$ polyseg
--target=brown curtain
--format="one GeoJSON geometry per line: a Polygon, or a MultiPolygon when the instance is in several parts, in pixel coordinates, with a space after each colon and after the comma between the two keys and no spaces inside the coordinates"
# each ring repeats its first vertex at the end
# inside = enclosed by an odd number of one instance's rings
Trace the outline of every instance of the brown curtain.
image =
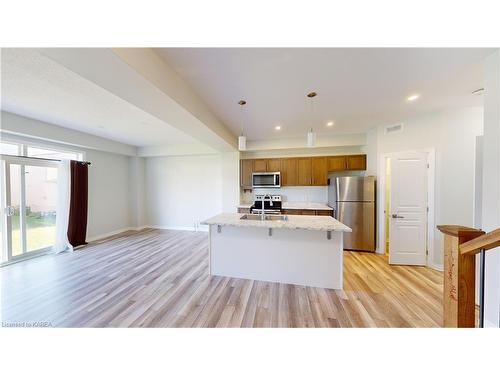
{"type": "Polygon", "coordinates": [[[75,161],[71,161],[71,183],[70,206],[68,230],[68,239],[71,245],[74,247],[87,244],[86,240],[87,220],[88,198],[88,167],[87,163],[75,161]]]}

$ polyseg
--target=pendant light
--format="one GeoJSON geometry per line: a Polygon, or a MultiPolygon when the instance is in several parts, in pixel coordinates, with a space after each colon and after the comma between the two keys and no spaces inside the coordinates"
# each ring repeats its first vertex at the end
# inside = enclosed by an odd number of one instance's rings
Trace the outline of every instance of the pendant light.
{"type": "Polygon", "coordinates": [[[237,103],[240,105],[241,111],[241,134],[238,138],[238,150],[241,151],[245,151],[246,149],[246,138],[243,134],[243,126],[244,120],[243,107],[246,103],[246,101],[242,100],[241,100],[237,103]]]}
{"type": "Polygon", "coordinates": [[[316,135],[313,130],[312,123],[313,125],[313,101],[314,97],[318,94],[315,92],[310,92],[307,96],[310,100],[310,129],[307,134],[307,146],[310,147],[314,147],[316,142],[316,135]]]}

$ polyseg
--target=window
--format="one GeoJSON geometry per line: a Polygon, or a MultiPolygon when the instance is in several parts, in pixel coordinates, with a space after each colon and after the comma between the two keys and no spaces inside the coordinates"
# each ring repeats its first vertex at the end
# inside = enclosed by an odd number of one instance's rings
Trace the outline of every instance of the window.
{"type": "Polygon", "coordinates": [[[82,153],[72,152],[68,152],[51,149],[28,146],[27,149],[27,156],[32,157],[52,159],[61,159],[78,160],[82,160],[82,153]]]}
{"type": "Polygon", "coordinates": [[[21,154],[20,149],[21,148],[19,144],[4,142],[0,142],[0,154],[9,155],[19,156],[21,154]]]}
{"type": "Polygon", "coordinates": [[[75,160],[82,161],[84,157],[83,152],[63,148],[41,145],[27,144],[23,142],[7,141],[2,140],[0,143],[0,154],[16,156],[25,156],[44,159],[69,160],[75,160]]]}

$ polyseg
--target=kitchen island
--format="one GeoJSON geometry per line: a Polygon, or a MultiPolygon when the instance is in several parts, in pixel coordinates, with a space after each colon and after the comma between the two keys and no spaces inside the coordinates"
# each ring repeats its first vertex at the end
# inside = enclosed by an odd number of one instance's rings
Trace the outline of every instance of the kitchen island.
{"type": "Polygon", "coordinates": [[[223,213],[206,220],[202,224],[209,225],[209,271],[211,275],[224,276],[334,289],[342,289],[343,271],[343,233],[352,230],[334,218],[326,216],[306,216],[296,215],[278,216],[270,215],[267,220],[261,220],[255,215],[243,215],[239,213],[223,213]]]}

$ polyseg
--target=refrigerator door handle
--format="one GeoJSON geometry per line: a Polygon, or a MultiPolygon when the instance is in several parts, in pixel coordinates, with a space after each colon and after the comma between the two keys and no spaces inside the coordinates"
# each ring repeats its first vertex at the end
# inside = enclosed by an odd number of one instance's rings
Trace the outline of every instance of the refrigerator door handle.
{"type": "Polygon", "coordinates": [[[335,217],[338,221],[340,213],[339,212],[339,200],[340,196],[339,191],[339,180],[336,176],[335,178],[335,184],[336,190],[335,195],[336,193],[335,210],[335,217]]]}

